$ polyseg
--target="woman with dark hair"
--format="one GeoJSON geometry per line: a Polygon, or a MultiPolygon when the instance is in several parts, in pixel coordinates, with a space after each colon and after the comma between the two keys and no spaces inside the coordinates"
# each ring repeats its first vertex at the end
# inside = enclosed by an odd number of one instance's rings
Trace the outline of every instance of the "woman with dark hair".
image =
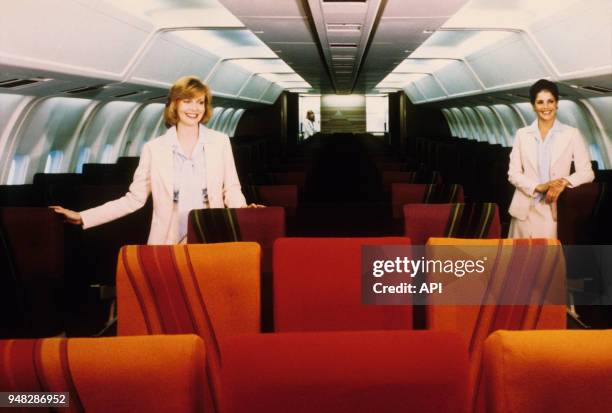
{"type": "Polygon", "coordinates": [[[532,124],[517,131],[510,157],[510,164],[508,174],[509,180],[516,188],[509,210],[512,217],[509,234],[509,238],[557,238],[556,201],[566,187],[576,187],[584,183],[591,182],[594,178],[589,155],[582,136],[577,129],[561,123],[556,118],[559,96],[558,87],[552,82],[542,79],[531,86],[529,93],[536,119],[532,124]],[[572,160],[575,166],[575,172],[570,174],[572,160]]]}
{"type": "Polygon", "coordinates": [[[56,212],[64,215],[69,223],[81,225],[86,229],[120,218],[142,207],[151,193],[153,198],[153,215],[148,244],[173,244],[186,241],[188,210],[202,208],[247,207],[241,189],[228,136],[203,126],[212,117],[212,94],[208,86],[195,76],[187,76],[177,80],[170,90],[163,116],[169,130],[163,135],[146,143],[143,148],[139,163],[128,192],[125,196],[79,213],[57,206],[52,207],[56,212]]]}

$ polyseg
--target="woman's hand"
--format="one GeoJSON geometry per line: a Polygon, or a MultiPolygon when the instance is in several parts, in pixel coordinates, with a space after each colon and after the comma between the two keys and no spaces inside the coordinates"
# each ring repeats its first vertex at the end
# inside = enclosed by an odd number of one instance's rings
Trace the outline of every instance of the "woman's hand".
{"type": "Polygon", "coordinates": [[[535,192],[540,193],[546,193],[549,189],[550,182],[546,182],[548,183],[543,183],[536,186],[535,188],[535,192]]]}
{"type": "Polygon", "coordinates": [[[560,195],[569,184],[568,180],[561,178],[548,182],[549,188],[546,194],[546,202],[551,203],[556,202],[560,195]]]}
{"type": "Polygon", "coordinates": [[[80,213],[64,208],[60,206],[48,206],[55,212],[59,214],[64,216],[65,222],[76,225],[82,225],[83,223],[80,213]]]}
{"type": "Polygon", "coordinates": [[[267,207],[265,205],[255,204],[256,203],[252,203],[248,205],[247,204],[247,208],[263,208],[267,207]]]}

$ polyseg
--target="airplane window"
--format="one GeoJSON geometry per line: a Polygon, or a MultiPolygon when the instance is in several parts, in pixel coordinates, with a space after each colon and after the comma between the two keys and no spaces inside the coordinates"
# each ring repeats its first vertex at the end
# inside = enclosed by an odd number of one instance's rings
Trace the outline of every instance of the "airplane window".
{"type": "Polygon", "coordinates": [[[596,120],[600,134],[599,148],[601,149],[605,167],[609,169],[612,168],[612,129],[610,129],[612,126],[612,96],[604,96],[600,97],[586,99],[586,104],[590,108],[591,114],[596,120]]]}
{"type": "Polygon", "coordinates": [[[525,126],[518,114],[510,106],[501,104],[492,105],[492,109],[499,115],[501,121],[505,127],[504,129],[507,133],[506,140],[506,146],[512,146],[516,132],[516,130],[524,126],[525,126]]]}
{"type": "Polygon", "coordinates": [[[532,106],[530,102],[521,102],[512,105],[517,111],[523,122],[525,126],[531,124],[535,119],[535,115],[532,106]]]}
{"type": "Polygon", "coordinates": [[[18,185],[25,184],[25,181],[29,163],[30,159],[29,155],[15,155],[11,163],[7,184],[10,185],[18,185]]]}
{"type": "Polygon", "coordinates": [[[227,130],[226,133],[227,133],[229,137],[233,137],[239,121],[245,111],[244,109],[237,109],[234,114],[233,114],[227,130]]]}
{"type": "Polygon", "coordinates": [[[76,173],[82,173],[82,168],[84,163],[88,163],[90,155],[90,151],[91,152],[89,147],[82,147],[79,152],[79,153],[75,170],[76,173]]]}
{"type": "Polygon", "coordinates": [[[61,165],[63,158],[63,154],[64,154],[62,150],[53,150],[48,154],[45,166],[44,173],[57,173],[61,171],[61,165]]]}
{"type": "MultiPolygon", "coordinates": [[[[34,174],[44,170],[49,152],[53,150],[65,150],[73,146],[84,117],[88,113],[87,108],[91,107],[92,99],[55,97],[46,99],[39,99],[33,102],[21,123],[17,133],[14,137],[16,144],[13,154],[28,154],[30,158],[24,182],[31,182],[34,174]]],[[[65,158],[60,167],[60,172],[66,172],[70,165],[69,152],[64,152],[65,158]]]]}
{"type": "Polygon", "coordinates": [[[479,115],[480,115],[483,122],[482,124],[487,133],[488,139],[489,142],[494,144],[498,143],[503,144],[505,141],[505,137],[503,131],[503,127],[491,109],[487,106],[478,106],[474,108],[479,115]]]}
{"type": "Polygon", "coordinates": [[[599,130],[598,132],[596,125],[592,125],[589,121],[589,117],[585,114],[583,109],[575,102],[568,100],[560,100],[559,102],[558,119],[564,123],[579,129],[586,142],[585,142],[589,148],[592,160],[598,161],[599,165],[603,165],[603,161],[602,156],[597,144],[599,140],[599,130]]]}
{"type": "Polygon", "coordinates": [[[456,120],[452,112],[448,109],[442,109],[442,112],[448,124],[451,131],[452,136],[457,137],[459,136],[459,129],[458,131],[456,120]]]}
{"type": "Polygon", "coordinates": [[[452,113],[454,114],[457,120],[457,124],[459,128],[459,137],[473,139],[471,132],[467,126],[467,121],[466,123],[465,117],[462,111],[458,108],[451,108],[452,113]]]}
{"type": "Polygon", "coordinates": [[[163,113],[164,105],[159,103],[156,103],[147,105],[138,113],[130,124],[127,131],[125,147],[122,151],[122,156],[139,156],[141,149],[145,142],[157,136],[155,134],[158,129],[159,124],[163,119],[163,113]]]}
{"type": "Polygon", "coordinates": [[[227,124],[231,117],[235,109],[233,108],[227,108],[221,115],[218,123],[217,124],[215,129],[219,131],[224,131],[227,125],[227,124]]]}
{"type": "Polygon", "coordinates": [[[486,137],[484,133],[479,129],[480,121],[475,113],[471,107],[463,107],[461,109],[465,115],[465,117],[468,123],[468,127],[471,129],[472,136],[475,140],[482,141],[486,141],[486,137]]]}
{"type": "Polygon", "coordinates": [[[219,118],[221,114],[224,110],[225,108],[218,106],[220,107],[215,107],[213,110],[213,114],[211,118],[208,123],[207,127],[208,127],[212,129],[216,129],[216,126],[219,120],[219,118]]]}
{"type": "Polygon", "coordinates": [[[102,163],[114,163],[116,159],[115,160],[114,151],[114,146],[111,144],[106,144],[104,147],[100,161],[102,163]]]}
{"type": "Polygon", "coordinates": [[[0,94],[0,130],[4,129],[4,128],[12,115],[20,100],[25,97],[18,95],[4,94],[0,94]]]}
{"type": "Polygon", "coordinates": [[[79,146],[86,146],[91,148],[92,156],[89,162],[96,162],[111,163],[115,162],[118,154],[114,148],[120,148],[122,142],[125,137],[125,127],[131,116],[137,108],[138,104],[134,102],[117,101],[113,102],[103,103],[99,109],[94,111],[92,116],[87,122],[79,137],[77,144],[79,146]],[[109,144],[111,149],[106,149],[109,144]]]}

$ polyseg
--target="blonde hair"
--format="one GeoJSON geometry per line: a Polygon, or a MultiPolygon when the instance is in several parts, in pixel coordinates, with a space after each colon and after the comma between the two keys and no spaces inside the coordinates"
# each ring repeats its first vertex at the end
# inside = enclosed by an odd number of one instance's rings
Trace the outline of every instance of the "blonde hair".
{"type": "Polygon", "coordinates": [[[205,112],[200,123],[206,124],[213,114],[212,99],[212,93],[209,87],[201,80],[195,76],[187,76],[177,79],[170,89],[164,111],[164,120],[167,127],[176,126],[178,122],[177,104],[179,100],[192,98],[200,94],[204,94],[205,106],[205,112]]]}

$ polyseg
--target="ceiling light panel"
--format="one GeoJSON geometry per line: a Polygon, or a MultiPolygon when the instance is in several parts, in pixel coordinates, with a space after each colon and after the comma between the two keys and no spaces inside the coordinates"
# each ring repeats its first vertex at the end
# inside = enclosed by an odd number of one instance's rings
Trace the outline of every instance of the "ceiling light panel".
{"type": "Polygon", "coordinates": [[[294,73],[294,70],[281,59],[275,59],[271,60],[267,59],[237,59],[232,61],[232,63],[236,64],[252,72],[257,73],[294,73]]]}
{"type": "Polygon", "coordinates": [[[302,81],[303,82],[297,81],[295,82],[291,81],[286,81],[282,82],[278,82],[277,84],[286,89],[302,89],[306,88],[310,90],[311,86],[308,82],[302,81]]]}
{"type": "Polygon", "coordinates": [[[305,81],[301,76],[296,73],[279,74],[275,73],[260,73],[260,76],[272,82],[288,82],[298,81],[303,82],[305,81]]]}
{"type": "Polygon", "coordinates": [[[405,60],[392,71],[395,72],[416,72],[433,73],[443,67],[452,62],[452,60],[444,59],[412,59],[410,58],[405,60]]]}
{"type": "Polygon", "coordinates": [[[395,73],[391,73],[385,77],[381,83],[386,82],[402,82],[405,84],[418,80],[428,75],[425,74],[417,73],[416,74],[412,73],[407,74],[395,73]]]}
{"type": "Polygon", "coordinates": [[[437,32],[424,42],[423,45],[410,55],[410,57],[424,57],[422,58],[447,56],[457,58],[464,58],[487,47],[503,41],[513,36],[519,36],[519,34],[508,31],[498,31],[488,30],[484,31],[474,30],[466,30],[446,31],[442,30],[437,32]]]}
{"type": "Polygon", "coordinates": [[[243,27],[243,23],[216,0],[183,1],[175,0],[105,0],[109,3],[118,8],[147,19],[159,27],[201,27],[205,26],[226,27],[243,27]]]}
{"type": "Polygon", "coordinates": [[[278,56],[251,32],[248,30],[189,30],[174,33],[179,37],[211,52],[223,58],[234,58],[243,57],[248,58],[255,57],[272,58],[278,56]]]}
{"type": "Polygon", "coordinates": [[[326,25],[327,31],[331,33],[336,32],[360,32],[361,30],[362,25],[358,23],[329,23],[327,24],[326,25]]]}
{"type": "Polygon", "coordinates": [[[443,27],[482,27],[484,26],[494,28],[502,27],[523,29],[544,18],[555,14],[581,1],[579,0],[540,0],[536,1],[522,0],[474,0],[469,3],[469,7],[465,7],[460,10],[447,21],[443,27]]]}

